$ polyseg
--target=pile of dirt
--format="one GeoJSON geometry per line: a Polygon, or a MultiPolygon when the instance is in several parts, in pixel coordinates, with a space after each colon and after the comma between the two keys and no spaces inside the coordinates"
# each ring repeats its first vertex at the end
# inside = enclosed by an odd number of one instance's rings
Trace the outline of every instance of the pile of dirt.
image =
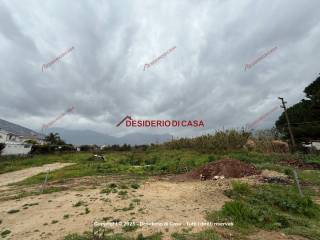
{"type": "Polygon", "coordinates": [[[185,177],[191,179],[198,179],[205,180],[214,179],[216,175],[217,176],[223,176],[226,178],[239,178],[247,176],[259,174],[257,170],[254,165],[245,163],[238,160],[230,159],[222,159],[224,160],[220,160],[212,162],[211,162],[191,172],[186,174],[185,177]]]}
{"type": "Polygon", "coordinates": [[[283,160],[279,162],[283,165],[287,165],[303,169],[307,169],[316,170],[320,169],[320,164],[318,163],[304,163],[303,161],[299,160],[291,159],[287,159],[289,160],[283,160]]]}

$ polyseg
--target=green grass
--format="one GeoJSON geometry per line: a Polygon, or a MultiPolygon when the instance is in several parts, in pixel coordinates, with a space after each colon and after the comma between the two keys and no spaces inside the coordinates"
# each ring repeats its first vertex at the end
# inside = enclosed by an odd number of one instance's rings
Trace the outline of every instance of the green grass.
{"type": "Polygon", "coordinates": [[[226,195],[233,199],[233,201],[225,203],[221,210],[208,214],[207,219],[212,222],[228,222],[232,221],[238,229],[248,231],[254,230],[256,228],[260,228],[268,230],[280,230],[286,233],[299,235],[313,239],[320,239],[320,206],[314,203],[309,196],[301,197],[294,186],[268,185],[255,186],[254,188],[242,183],[234,182],[232,190],[226,190],[226,195]]]}
{"type": "Polygon", "coordinates": [[[135,223],[131,222],[129,222],[129,224],[124,225],[122,228],[123,231],[126,232],[131,232],[137,230],[139,227],[139,225],[135,223]]]}
{"type": "Polygon", "coordinates": [[[0,157],[0,174],[8,172],[15,171],[31,167],[34,167],[57,162],[79,162],[83,161],[92,155],[89,153],[68,153],[66,154],[61,154],[39,155],[35,155],[31,157],[16,157],[4,158],[4,159],[0,157]]]}
{"type": "Polygon", "coordinates": [[[139,184],[135,183],[134,183],[130,185],[132,187],[130,188],[137,189],[141,186],[139,184]]]}
{"type": "Polygon", "coordinates": [[[302,182],[310,183],[316,185],[318,185],[320,188],[320,171],[318,170],[302,170],[298,172],[299,178],[302,182]]]}
{"type": "Polygon", "coordinates": [[[85,204],[85,202],[83,201],[78,201],[77,203],[73,204],[73,207],[78,207],[86,205],[85,204]]]}
{"type": "Polygon", "coordinates": [[[12,232],[9,230],[3,230],[0,235],[1,235],[2,238],[4,238],[12,232]]]}
{"type": "Polygon", "coordinates": [[[221,238],[212,230],[207,230],[197,233],[192,233],[194,234],[188,233],[174,233],[171,235],[172,239],[177,240],[220,240],[221,238]]]}
{"type": "MultiPolygon", "coordinates": [[[[144,235],[140,234],[135,238],[127,236],[123,234],[113,234],[107,235],[103,237],[96,238],[96,239],[103,240],[161,240],[162,233],[155,233],[155,234],[147,236],[142,236],[144,235]]],[[[92,233],[93,232],[85,232],[85,233],[81,235],[77,234],[70,234],[64,237],[64,240],[90,240],[95,239],[92,233]]]]}

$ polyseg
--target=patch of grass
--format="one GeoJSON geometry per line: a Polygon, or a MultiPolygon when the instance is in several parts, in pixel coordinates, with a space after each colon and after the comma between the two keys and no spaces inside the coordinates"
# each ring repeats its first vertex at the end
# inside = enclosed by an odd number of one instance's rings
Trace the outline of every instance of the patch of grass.
{"type": "Polygon", "coordinates": [[[121,211],[119,210],[124,211],[129,211],[134,209],[135,207],[133,203],[130,203],[128,207],[121,208],[119,209],[115,208],[114,211],[121,211]]]}
{"type": "Polygon", "coordinates": [[[39,205],[39,203],[31,203],[29,204],[25,204],[21,207],[28,207],[32,206],[39,205]]]}
{"type": "Polygon", "coordinates": [[[139,225],[133,222],[130,222],[129,220],[128,224],[125,224],[122,228],[123,231],[126,232],[130,232],[134,231],[139,228],[139,225]]]}
{"type": "Polygon", "coordinates": [[[316,185],[320,186],[320,171],[318,170],[303,170],[298,172],[299,178],[302,182],[310,183],[316,185]]]}
{"type": "Polygon", "coordinates": [[[107,188],[103,189],[99,192],[101,193],[104,193],[108,195],[112,190],[113,189],[107,188]]]}
{"type": "Polygon", "coordinates": [[[135,183],[134,183],[130,185],[132,187],[130,188],[137,189],[141,186],[139,184],[135,183]]]}
{"type": "Polygon", "coordinates": [[[85,210],[85,214],[91,213],[90,212],[90,211],[88,207],[86,207],[85,210]]]}
{"type": "Polygon", "coordinates": [[[255,228],[260,228],[268,230],[281,230],[285,232],[293,233],[298,235],[307,236],[306,234],[302,234],[303,231],[299,232],[295,229],[302,228],[309,233],[308,236],[316,239],[320,236],[317,232],[320,227],[320,206],[314,203],[309,196],[301,197],[294,186],[266,185],[256,186],[252,189],[247,185],[240,183],[234,183],[232,190],[225,193],[235,201],[225,203],[222,210],[208,214],[207,219],[212,222],[234,222],[235,226],[240,229],[247,229],[249,232],[255,228]]]}
{"type": "Polygon", "coordinates": [[[123,196],[129,194],[127,193],[129,192],[125,191],[122,190],[118,192],[119,197],[120,196],[123,196]]]}
{"type": "Polygon", "coordinates": [[[138,206],[140,204],[141,200],[136,198],[131,200],[133,201],[132,202],[137,204],[138,206]]]}
{"type": "Polygon", "coordinates": [[[53,220],[52,219],[51,224],[55,224],[59,222],[58,220],[53,220]]]}
{"type": "Polygon", "coordinates": [[[130,187],[126,186],[128,185],[122,184],[118,187],[121,189],[128,189],[130,187]]]}
{"type": "Polygon", "coordinates": [[[90,240],[94,239],[105,240],[161,240],[162,233],[156,233],[152,235],[147,236],[143,236],[141,233],[135,238],[123,235],[124,234],[115,234],[104,236],[105,237],[99,236],[99,238],[98,239],[96,234],[96,236],[93,236],[92,232],[85,232],[85,233],[81,235],[77,234],[70,234],[64,237],[64,240],[90,240]]]}
{"type": "Polygon", "coordinates": [[[116,188],[117,186],[118,185],[114,183],[110,183],[112,184],[109,184],[109,188],[116,188]]]}
{"type": "Polygon", "coordinates": [[[1,232],[1,237],[4,238],[12,232],[9,230],[5,230],[1,232]]]}
{"type": "Polygon", "coordinates": [[[73,204],[73,207],[79,207],[85,205],[85,202],[83,201],[78,201],[77,203],[73,204]]]}
{"type": "Polygon", "coordinates": [[[67,219],[71,216],[69,214],[65,214],[63,217],[63,219],[67,219]]]}
{"type": "Polygon", "coordinates": [[[220,237],[212,230],[207,230],[197,233],[192,233],[194,234],[188,233],[174,233],[171,235],[172,239],[177,240],[220,240],[220,237]]]}
{"type": "Polygon", "coordinates": [[[13,214],[19,212],[21,210],[15,209],[11,209],[13,210],[10,210],[6,213],[10,214],[13,214]]]}

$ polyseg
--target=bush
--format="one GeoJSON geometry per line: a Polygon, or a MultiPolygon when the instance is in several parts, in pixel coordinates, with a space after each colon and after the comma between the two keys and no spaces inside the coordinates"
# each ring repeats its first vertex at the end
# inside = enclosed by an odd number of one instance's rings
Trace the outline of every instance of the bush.
{"type": "Polygon", "coordinates": [[[31,154],[46,154],[58,152],[71,152],[75,151],[75,149],[72,144],[60,145],[51,145],[48,144],[44,145],[33,145],[31,150],[31,154]]]}
{"type": "Polygon", "coordinates": [[[214,135],[210,134],[197,137],[193,138],[183,138],[164,143],[163,145],[171,149],[182,149],[186,148],[190,149],[199,150],[203,152],[222,152],[232,150],[238,150],[242,149],[247,140],[250,135],[250,133],[242,131],[241,132],[234,130],[228,130],[226,131],[217,131],[214,135]]]}

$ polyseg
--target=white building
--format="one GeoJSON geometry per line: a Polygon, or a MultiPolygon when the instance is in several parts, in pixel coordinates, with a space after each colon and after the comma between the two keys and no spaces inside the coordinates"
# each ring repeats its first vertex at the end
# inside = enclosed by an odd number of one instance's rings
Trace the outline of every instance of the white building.
{"type": "Polygon", "coordinates": [[[5,143],[5,148],[2,150],[1,155],[14,155],[27,154],[31,151],[32,145],[33,144],[28,144],[23,142],[27,140],[26,139],[24,136],[19,136],[12,133],[6,131],[2,129],[0,129],[0,143],[5,143]]]}
{"type": "Polygon", "coordinates": [[[5,148],[1,151],[1,155],[14,155],[27,154],[31,151],[32,145],[32,144],[26,142],[26,141],[31,140],[36,142],[40,144],[44,144],[44,136],[36,132],[18,125],[4,120],[0,119],[0,143],[5,143],[5,148]]]}

